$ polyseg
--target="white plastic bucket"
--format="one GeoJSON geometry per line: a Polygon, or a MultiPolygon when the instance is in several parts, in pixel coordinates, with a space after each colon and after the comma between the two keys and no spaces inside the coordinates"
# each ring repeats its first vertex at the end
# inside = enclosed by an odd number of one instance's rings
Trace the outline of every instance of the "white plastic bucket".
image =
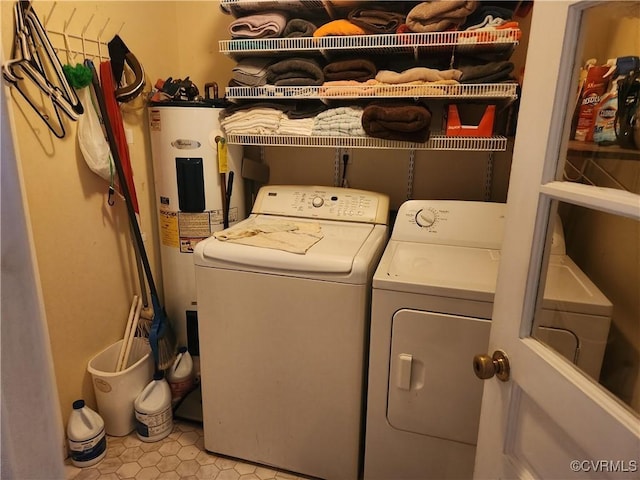
{"type": "Polygon", "coordinates": [[[125,436],[132,432],[135,428],[134,401],[153,377],[154,365],[147,338],[134,337],[130,356],[127,368],[119,372],[114,372],[123,339],[117,342],[96,355],[89,361],[88,370],[92,377],[97,404],[97,409],[104,421],[106,434],[113,436],[125,436]]]}

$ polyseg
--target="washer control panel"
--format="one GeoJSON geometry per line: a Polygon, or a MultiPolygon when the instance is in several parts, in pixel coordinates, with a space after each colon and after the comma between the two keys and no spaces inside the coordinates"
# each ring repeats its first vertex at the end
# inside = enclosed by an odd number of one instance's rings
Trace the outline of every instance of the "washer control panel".
{"type": "Polygon", "coordinates": [[[501,203],[443,200],[410,200],[401,205],[394,226],[391,239],[403,241],[500,249],[502,240],[506,205],[501,203]]]}
{"type": "Polygon", "coordinates": [[[305,186],[291,186],[276,185],[261,187],[252,210],[252,214],[264,214],[294,217],[356,222],[364,223],[388,224],[389,201],[388,196],[378,193],[354,189],[335,187],[305,186]]]}

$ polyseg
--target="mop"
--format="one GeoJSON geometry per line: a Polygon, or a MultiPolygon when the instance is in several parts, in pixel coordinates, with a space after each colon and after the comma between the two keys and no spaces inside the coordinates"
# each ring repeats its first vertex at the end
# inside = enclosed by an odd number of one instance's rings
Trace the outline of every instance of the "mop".
{"type": "Polygon", "coordinates": [[[149,341],[155,363],[156,370],[167,370],[173,363],[176,352],[176,342],[175,335],[166,316],[164,309],[161,305],[144,245],[142,235],[135,215],[134,204],[121,160],[114,131],[109,118],[106,102],[106,97],[102,89],[95,66],[91,60],[85,60],[85,65],[91,69],[92,75],[92,84],[95,91],[108,140],[112,153],[116,170],[120,179],[120,186],[125,202],[138,253],[139,253],[146,276],[153,309],[153,318],[149,334],[149,341]]]}

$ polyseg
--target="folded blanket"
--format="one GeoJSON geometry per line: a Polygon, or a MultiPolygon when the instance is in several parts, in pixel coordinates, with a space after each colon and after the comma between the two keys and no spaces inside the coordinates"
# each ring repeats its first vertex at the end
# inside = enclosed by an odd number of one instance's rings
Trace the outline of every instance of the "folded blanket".
{"type": "Polygon", "coordinates": [[[394,84],[407,83],[415,81],[422,81],[457,80],[461,78],[462,72],[456,69],[444,70],[440,70],[423,67],[414,67],[399,73],[386,70],[382,70],[377,73],[375,79],[381,83],[394,84]]]}
{"type": "Polygon", "coordinates": [[[276,62],[268,67],[267,82],[277,86],[298,86],[321,85],[325,79],[321,68],[315,60],[308,58],[297,58],[289,58],[276,62]]]}
{"type": "Polygon", "coordinates": [[[459,68],[462,73],[460,80],[461,83],[496,83],[511,79],[511,73],[514,68],[514,63],[507,61],[497,61],[475,66],[460,66],[459,68]]]}
{"type": "Polygon", "coordinates": [[[365,35],[366,31],[360,27],[345,19],[339,19],[324,24],[317,28],[313,35],[314,37],[333,36],[365,35]]]}
{"type": "Polygon", "coordinates": [[[232,68],[232,80],[234,80],[236,85],[253,87],[265,85],[267,81],[267,71],[268,67],[273,61],[273,59],[264,57],[247,57],[238,61],[238,63],[232,68]]]}
{"type": "Polygon", "coordinates": [[[443,31],[452,27],[463,24],[468,16],[475,11],[479,2],[475,0],[434,0],[421,3],[415,6],[407,15],[406,23],[412,32],[430,32],[443,31]]]}
{"type": "Polygon", "coordinates": [[[241,17],[235,20],[229,25],[229,31],[232,38],[266,38],[279,37],[286,26],[287,18],[283,13],[273,11],[241,17]]]}
{"type": "Polygon", "coordinates": [[[377,69],[374,63],[365,59],[351,59],[331,62],[324,67],[323,71],[325,82],[329,81],[352,80],[362,82],[366,81],[375,77],[377,69]]]}
{"type": "Polygon", "coordinates": [[[402,14],[385,10],[362,8],[357,8],[349,12],[347,19],[353,24],[362,28],[369,34],[391,34],[396,33],[397,28],[404,23],[406,17],[402,14]]]}
{"type": "Polygon", "coordinates": [[[224,230],[214,233],[214,237],[218,240],[265,248],[276,249],[298,254],[304,254],[316,243],[323,238],[320,225],[315,222],[259,222],[254,219],[250,219],[224,230]]]}
{"type": "Polygon", "coordinates": [[[289,20],[286,25],[282,33],[282,37],[285,38],[312,37],[314,33],[317,28],[315,24],[307,20],[298,18],[294,18],[289,20]]]}
{"type": "Polygon", "coordinates": [[[398,103],[379,104],[375,103],[364,108],[362,119],[362,126],[368,135],[379,138],[423,143],[428,140],[430,133],[431,113],[427,107],[421,105],[398,103]]]}

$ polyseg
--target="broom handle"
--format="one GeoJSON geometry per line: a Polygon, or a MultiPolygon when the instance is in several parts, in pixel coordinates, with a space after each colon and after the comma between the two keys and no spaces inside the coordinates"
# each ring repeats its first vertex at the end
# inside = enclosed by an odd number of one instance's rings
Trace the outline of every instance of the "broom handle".
{"type": "Polygon", "coordinates": [[[132,199],[128,186],[117,147],[117,143],[108,114],[103,93],[95,66],[91,60],[85,60],[85,65],[89,67],[92,73],[92,83],[100,109],[111,152],[120,182],[120,187],[125,198],[126,207],[134,237],[146,275],[151,297],[158,300],[158,295],[147,255],[144,246],[142,237],[133,206],[132,199]]]}

